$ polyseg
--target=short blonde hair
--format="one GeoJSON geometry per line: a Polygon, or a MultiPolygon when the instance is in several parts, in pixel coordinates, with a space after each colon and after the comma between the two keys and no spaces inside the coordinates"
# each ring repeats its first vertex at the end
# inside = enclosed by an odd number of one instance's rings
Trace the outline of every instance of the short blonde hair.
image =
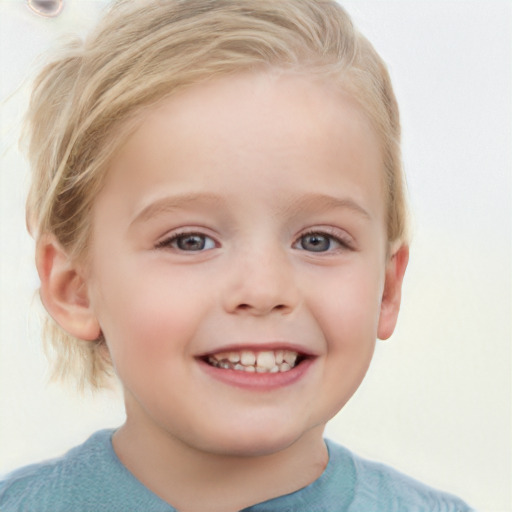
{"type": "MultiPolygon", "coordinates": [[[[122,0],[116,2],[87,40],[71,43],[58,58],[44,68],[36,78],[28,113],[28,153],[33,175],[27,203],[27,224],[36,241],[46,234],[53,234],[72,258],[86,258],[90,229],[90,210],[103,181],[111,157],[133,127],[137,114],[181,88],[217,77],[240,72],[272,68],[310,73],[337,85],[355,99],[372,122],[381,142],[384,162],[384,178],[387,201],[387,229],[389,242],[404,242],[407,237],[407,213],[400,153],[400,124],[397,104],[386,67],[370,43],[356,30],[344,9],[334,0],[122,0]]],[[[73,339],[48,316],[44,333],[56,352],[55,375],[76,377],[80,383],[101,387],[112,370],[110,361],[105,356],[104,339],[89,342],[73,339]]]]}

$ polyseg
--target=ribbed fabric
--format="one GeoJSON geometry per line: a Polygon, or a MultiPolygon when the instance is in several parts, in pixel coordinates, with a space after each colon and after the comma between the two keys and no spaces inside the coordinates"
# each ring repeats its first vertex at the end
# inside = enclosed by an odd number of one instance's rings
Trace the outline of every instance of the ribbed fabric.
{"type": "MultiPolygon", "coordinates": [[[[61,458],[29,466],[15,471],[0,482],[0,512],[178,512],[172,506],[164,502],[135,478],[121,463],[114,452],[111,441],[113,430],[102,430],[91,436],[84,444],[73,449],[61,458]]],[[[326,469],[319,479],[299,491],[246,508],[243,512],[465,512],[472,510],[464,503],[453,496],[432,489],[384,465],[363,460],[337,444],[326,439],[329,455],[329,462],[326,469]]]]}

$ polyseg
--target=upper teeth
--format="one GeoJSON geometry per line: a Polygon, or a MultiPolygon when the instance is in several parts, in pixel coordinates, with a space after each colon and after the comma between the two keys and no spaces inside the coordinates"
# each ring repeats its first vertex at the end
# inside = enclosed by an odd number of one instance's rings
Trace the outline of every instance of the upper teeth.
{"type": "Polygon", "coordinates": [[[243,350],[241,351],[235,351],[216,353],[208,357],[208,362],[216,367],[250,372],[271,373],[283,372],[288,371],[295,366],[298,356],[298,352],[287,350],[281,350],[256,352],[249,350],[243,350]]]}

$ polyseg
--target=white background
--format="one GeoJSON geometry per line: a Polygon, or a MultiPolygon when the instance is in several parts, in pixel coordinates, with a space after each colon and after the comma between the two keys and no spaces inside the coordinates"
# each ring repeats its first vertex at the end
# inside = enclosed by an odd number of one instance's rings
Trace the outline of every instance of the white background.
{"type": "MultiPolygon", "coordinates": [[[[328,426],[326,434],[364,456],[387,463],[427,483],[459,495],[481,511],[512,511],[511,343],[512,183],[512,1],[423,0],[393,1],[350,0],[342,3],[388,63],[401,108],[404,136],[403,152],[413,214],[414,235],[400,321],[395,335],[388,342],[379,342],[369,375],[351,402],[328,426]]],[[[23,0],[0,0],[0,474],[25,463],[61,454],[99,428],[118,425],[124,420],[121,400],[115,392],[83,397],[54,384],[47,384],[47,372],[39,338],[33,296],[39,282],[33,266],[33,243],[25,232],[23,210],[29,171],[16,146],[27,95],[27,77],[41,64],[40,53],[55,46],[58,39],[69,32],[85,33],[106,1],[66,0],[64,12],[55,20],[38,17],[27,8],[23,0]]]]}

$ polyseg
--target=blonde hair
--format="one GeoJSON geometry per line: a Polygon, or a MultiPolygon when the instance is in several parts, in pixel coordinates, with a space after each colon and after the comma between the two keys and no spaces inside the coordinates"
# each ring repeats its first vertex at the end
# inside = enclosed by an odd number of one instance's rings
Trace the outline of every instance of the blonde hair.
{"type": "MultiPolygon", "coordinates": [[[[72,258],[86,258],[90,229],[90,210],[104,178],[111,157],[133,127],[137,114],[180,88],[228,74],[267,68],[304,72],[328,79],[354,98],[372,122],[382,144],[389,242],[405,242],[407,219],[400,151],[400,124],[397,104],[386,67],[367,39],[356,30],[343,8],[334,0],[122,0],[116,2],[94,31],[84,42],[75,41],[54,61],[46,66],[36,78],[28,114],[28,153],[33,175],[27,203],[27,224],[36,241],[46,234],[53,234],[72,258]]],[[[112,370],[102,338],[94,342],[77,340],[68,335],[48,316],[44,333],[56,352],[55,371],[56,376],[74,376],[83,384],[101,387],[112,370]]]]}

